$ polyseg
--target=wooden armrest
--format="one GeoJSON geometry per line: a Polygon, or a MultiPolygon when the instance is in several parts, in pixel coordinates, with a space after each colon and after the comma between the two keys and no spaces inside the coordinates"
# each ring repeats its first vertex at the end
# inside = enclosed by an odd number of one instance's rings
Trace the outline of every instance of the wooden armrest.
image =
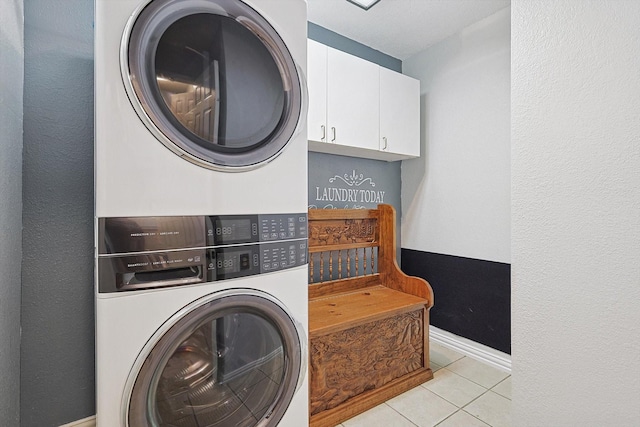
{"type": "Polygon", "coordinates": [[[380,220],[380,232],[385,238],[381,239],[379,259],[380,259],[380,265],[379,269],[381,278],[381,283],[385,286],[403,292],[423,298],[429,301],[427,308],[434,306],[434,296],[433,291],[429,283],[425,279],[407,275],[399,269],[396,259],[396,241],[395,218],[395,211],[391,205],[378,205],[380,220]]]}

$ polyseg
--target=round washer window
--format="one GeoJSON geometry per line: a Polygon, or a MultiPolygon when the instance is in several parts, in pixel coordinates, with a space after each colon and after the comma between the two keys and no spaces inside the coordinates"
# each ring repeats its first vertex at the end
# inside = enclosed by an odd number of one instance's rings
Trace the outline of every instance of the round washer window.
{"type": "Polygon", "coordinates": [[[169,149],[198,165],[214,169],[243,170],[256,167],[272,159],[280,153],[295,133],[303,114],[303,92],[297,67],[286,46],[273,27],[255,10],[239,0],[152,0],[131,21],[125,33],[122,48],[123,76],[132,104],[147,127],[169,149]]]}
{"type": "Polygon", "coordinates": [[[212,299],[184,315],[159,338],[144,360],[133,383],[128,408],[127,421],[129,426],[156,426],[211,427],[234,426],[255,427],[276,426],[284,414],[295,392],[301,368],[302,350],[297,330],[288,314],[274,302],[259,296],[241,294],[212,299]]]}

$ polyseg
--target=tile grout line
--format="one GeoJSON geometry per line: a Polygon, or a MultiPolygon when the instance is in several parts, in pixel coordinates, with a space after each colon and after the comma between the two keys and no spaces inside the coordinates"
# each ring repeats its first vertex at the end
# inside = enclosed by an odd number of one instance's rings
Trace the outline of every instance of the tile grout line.
{"type": "Polygon", "coordinates": [[[468,356],[466,356],[460,353],[456,353],[462,355],[459,358],[450,362],[446,365],[444,365],[444,366],[436,362],[429,359],[430,363],[433,363],[441,367],[442,368],[446,368],[444,367],[449,366],[454,363],[468,356]]]}
{"type": "MultiPolygon", "coordinates": [[[[427,390],[433,393],[444,400],[450,403],[460,410],[465,406],[466,406],[466,403],[463,407],[459,406],[453,402],[450,401],[445,397],[436,392],[436,391],[429,389],[424,385],[428,383],[427,381],[419,386],[422,387],[427,390]]],[[[467,378],[455,373],[455,372],[448,370],[450,372],[474,384],[475,384],[484,389],[484,391],[479,395],[475,398],[473,399],[469,402],[467,404],[472,402],[479,397],[488,391],[490,391],[491,390],[487,388],[470,380],[467,378]]]]}
{"type": "Polygon", "coordinates": [[[465,408],[483,396],[491,390],[489,389],[488,389],[483,393],[481,394],[471,401],[464,405],[465,406],[459,409],[462,410],[474,418],[479,420],[484,423],[490,425],[490,424],[481,419],[480,418],[465,410],[463,409],[465,408]]]}
{"type": "Polygon", "coordinates": [[[502,396],[498,393],[494,392],[490,389],[488,389],[483,393],[476,398],[471,401],[462,408],[459,409],[462,410],[471,416],[477,419],[486,424],[491,426],[492,425],[487,422],[467,411],[464,409],[479,399],[483,396],[490,392],[497,395],[497,396],[502,397],[510,401],[511,403],[511,400],[503,396],[502,396]]]}
{"type": "Polygon", "coordinates": [[[491,388],[488,390],[492,391],[500,396],[505,398],[509,400],[510,401],[512,401],[513,400],[509,397],[505,396],[500,393],[496,391],[494,391],[495,387],[496,387],[506,381],[512,376],[510,374],[509,376],[495,385],[491,388]]]}
{"type": "MultiPolygon", "coordinates": [[[[492,387],[487,387],[467,377],[456,372],[445,368],[447,367],[443,367],[440,369],[445,369],[449,372],[450,372],[477,385],[487,390],[490,390],[498,385],[507,379],[511,376],[509,373],[507,377],[506,377],[501,380],[497,383],[491,386],[492,387]]],[[[420,385],[423,386],[428,383],[428,381],[422,384],[420,385]]],[[[456,362],[454,362],[447,366],[449,366],[456,362]]],[[[497,393],[495,393],[499,395],[501,394],[497,393]]]]}
{"type": "Polygon", "coordinates": [[[408,418],[405,415],[398,411],[390,405],[388,405],[385,401],[384,404],[385,405],[397,413],[411,424],[416,427],[420,427],[418,425],[414,423],[408,418]]]}
{"type": "Polygon", "coordinates": [[[438,423],[433,427],[436,427],[440,425],[446,421],[448,419],[452,417],[457,413],[463,409],[459,408],[454,412],[438,423]]]}

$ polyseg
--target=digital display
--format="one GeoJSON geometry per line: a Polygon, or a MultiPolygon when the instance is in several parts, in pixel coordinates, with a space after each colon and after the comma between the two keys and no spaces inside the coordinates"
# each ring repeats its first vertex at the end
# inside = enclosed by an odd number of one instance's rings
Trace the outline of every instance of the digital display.
{"type": "Polygon", "coordinates": [[[217,255],[217,269],[219,274],[227,275],[230,274],[237,273],[243,270],[247,270],[251,268],[251,256],[250,252],[219,252],[217,255]]]}
{"type": "Polygon", "coordinates": [[[251,241],[252,235],[251,231],[252,229],[250,219],[231,219],[217,218],[214,223],[214,228],[215,238],[217,242],[224,243],[230,241],[251,241]]]}

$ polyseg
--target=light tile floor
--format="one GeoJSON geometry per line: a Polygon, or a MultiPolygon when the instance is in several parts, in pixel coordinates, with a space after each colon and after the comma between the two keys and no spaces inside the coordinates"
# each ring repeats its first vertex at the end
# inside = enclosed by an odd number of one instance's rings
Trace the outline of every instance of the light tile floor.
{"type": "Polygon", "coordinates": [[[431,342],[430,347],[431,365],[435,378],[343,423],[339,427],[434,427],[506,427],[511,426],[511,378],[509,374],[452,350],[431,342]]]}

